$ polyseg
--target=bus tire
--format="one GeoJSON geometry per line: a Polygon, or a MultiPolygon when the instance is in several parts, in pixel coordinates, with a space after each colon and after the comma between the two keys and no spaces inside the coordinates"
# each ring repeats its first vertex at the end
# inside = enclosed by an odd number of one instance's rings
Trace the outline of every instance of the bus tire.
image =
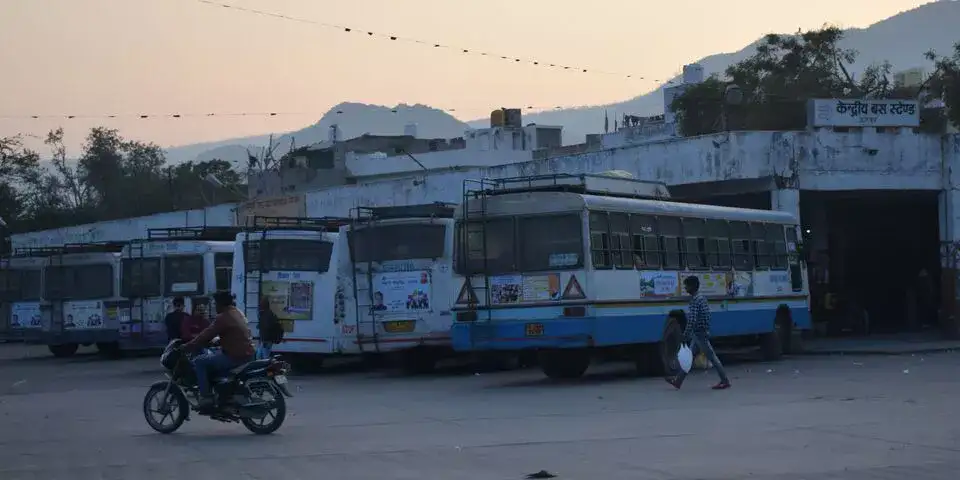
{"type": "Polygon", "coordinates": [[[779,328],[778,335],[781,342],[781,350],[782,354],[788,354],[795,353],[793,343],[794,343],[793,324],[791,309],[785,305],[780,305],[777,310],[775,320],[776,327],[779,328]]]}
{"type": "Polygon", "coordinates": [[[685,318],[682,312],[672,312],[665,323],[662,338],[658,345],[658,361],[659,359],[658,372],[662,375],[671,375],[680,370],[677,360],[677,353],[682,342],[685,318]]]}
{"type": "Polygon", "coordinates": [[[782,357],[783,351],[782,347],[783,343],[780,336],[780,327],[775,319],[772,331],[760,335],[760,341],[759,343],[761,356],[764,361],[773,361],[778,360],[782,357]]]}
{"type": "Polygon", "coordinates": [[[57,358],[65,358],[73,356],[79,349],[79,345],[75,343],[67,343],[69,344],[49,345],[48,347],[49,351],[57,358]]]}
{"type": "Polygon", "coordinates": [[[582,377],[588,368],[591,360],[589,349],[556,349],[554,350],[540,350],[538,357],[539,363],[543,372],[548,378],[555,379],[574,379],[582,377]]]}

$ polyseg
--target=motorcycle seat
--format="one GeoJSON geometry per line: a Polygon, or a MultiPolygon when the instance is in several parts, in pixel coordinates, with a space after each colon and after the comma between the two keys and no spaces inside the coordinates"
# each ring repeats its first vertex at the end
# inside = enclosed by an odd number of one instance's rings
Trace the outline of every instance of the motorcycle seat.
{"type": "Polygon", "coordinates": [[[270,359],[262,359],[260,360],[255,360],[241,365],[230,370],[229,374],[234,376],[242,373],[248,370],[252,370],[265,367],[269,365],[271,361],[270,359]]]}

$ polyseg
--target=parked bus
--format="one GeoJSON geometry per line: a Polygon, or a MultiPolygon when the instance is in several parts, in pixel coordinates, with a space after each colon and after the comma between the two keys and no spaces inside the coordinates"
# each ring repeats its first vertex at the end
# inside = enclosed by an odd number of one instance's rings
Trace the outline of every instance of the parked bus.
{"type": "Polygon", "coordinates": [[[42,294],[42,271],[48,260],[49,255],[59,250],[44,248],[19,249],[10,256],[0,259],[0,316],[0,324],[3,328],[0,332],[0,336],[9,340],[18,340],[33,344],[40,340],[42,323],[40,306],[42,294]]]}
{"type": "Polygon", "coordinates": [[[358,208],[352,224],[341,228],[348,238],[352,274],[340,284],[347,297],[345,304],[355,320],[360,353],[401,353],[404,369],[412,373],[431,371],[438,360],[451,354],[450,331],[452,320],[450,309],[454,222],[453,217],[455,206],[451,204],[436,203],[421,205],[358,208]]]}
{"type": "Polygon", "coordinates": [[[349,274],[349,257],[346,242],[341,239],[339,228],[350,223],[349,218],[252,217],[250,224],[236,238],[234,260],[234,278],[232,290],[237,300],[237,305],[245,314],[256,337],[259,337],[259,305],[262,298],[267,299],[272,310],[281,320],[285,333],[284,341],[273,348],[273,352],[309,358],[318,366],[325,355],[359,352],[356,340],[356,324],[346,322],[345,294],[340,284],[340,277],[349,274]]]}
{"type": "Polygon", "coordinates": [[[66,244],[59,252],[49,256],[43,274],[42,324],[41,331],[42,340],[56,357],[66,357],[74,354],[80,345],[96,345],[103,354],[117,352],[122,299],[119,294],[120,274],[120,255],[124,243],[66,244]]]}
{"type": "Polygon", "coordinates": [[[673,368],[685,320],[686,294],[682,290],[683,277],[697,276],[713,310],[711,333],[716,339],[758,342],[765,358],[775,359],[788,348],[792,331],[811,328],[805,267],[798,257],[798,220],[789,213],[669,202],[664,184],[589,175],[552,175],[476,182],[477,187],[464,186],[465,198],[457,213],[458,233],[455,254],[455,277],[459,291],[453,308],[456,321],[452,329],[454,349],[465,351],[537,349],[543,373],[552,378],[577,378],[585,373],[595,352],[629,354],[642,374],[656,374],[673,368]]]}
{"type": "Polygon", "coordinates": [[[140,350],[164,347],[169,342],[164,320],[167,314],[173,311],[173,298],[184,297],[186,313],[192,313],[194,308],[202,305],[206,307],[206,315],[211,322],[215,311],[209,306],[211,295],[218,290],[229,290],[231,286],[235,239],[240,230],[235,227],[180,227],[148,230],[147,238],[133,241],[123,248],[121,263],[121,295],[124,299],[120,324],[119,346],[121,350],[140,350]]]}

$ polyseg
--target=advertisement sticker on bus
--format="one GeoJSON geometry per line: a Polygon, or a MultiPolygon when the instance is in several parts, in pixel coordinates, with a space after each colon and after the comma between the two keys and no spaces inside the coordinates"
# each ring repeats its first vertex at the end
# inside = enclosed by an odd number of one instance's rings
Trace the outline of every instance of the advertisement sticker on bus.
{"type": "Polygon", "coordinates": [[[12,305],[11,326],[23,328],[41,328],[41,316],[39,303],[32,303],[15,303],[12,305]]]}
{"type": "Polygon", "coordinates": [[[640,271],[640,297],[671,297],[679,295],[680,290],[678,276],[677,272],[663,271],[640,271]]]}
{"type": "Polygon", "coordinates": [[[404,271],[400,272],[381,273],[374,276],[374,310],[387,313],[414,311],[424,311],[430,309],[430,294],[431,280],[429,271],[404,271]]]}
{"type": "Polygon", "coordinates": [[[73,328],[98,328],[103,326],[102,310],[100,301],[79,301],[75,302],[71,302],[66,310],[66,315],[64,321],[64,328],[70,329],[73,328]]]}
{"type": "Polygon", "coordinates": [[[313,282],[305,281],[263,281],[263,293],[269,300],[271,307],[276,315],[282,320],[300,321],[312,319],[314,288],[313,282]]]}

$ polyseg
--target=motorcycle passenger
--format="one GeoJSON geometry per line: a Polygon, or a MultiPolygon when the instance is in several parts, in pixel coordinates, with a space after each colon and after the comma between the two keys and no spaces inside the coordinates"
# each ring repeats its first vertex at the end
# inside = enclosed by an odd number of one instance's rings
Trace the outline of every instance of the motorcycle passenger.
{"type": "Polygon", "coordinates": [[[207,317],[207,307],[204,303],[198,302],[193,302],[193,311],[191,315],[183,317],[180,327],[181,339],[186,343],[191,341],[204,330],[211,325],[207,317]]]}
{"type": "Polygon", "coordinates": [[[221,351],[205,353],[196,357],[193,361],[196,373],[200,395],[200,407],[209,409],[214,403],[210,379],[227,372],[236,367],[254,360],[255,349],[245,315],[236,308],[233,295],[227,291],[219,291],[213,295],[216,306],[217,315],[213,323],[184,346],[189,351],[195,351],[207,346],[215,337],[219,336],[221,351]]]}

